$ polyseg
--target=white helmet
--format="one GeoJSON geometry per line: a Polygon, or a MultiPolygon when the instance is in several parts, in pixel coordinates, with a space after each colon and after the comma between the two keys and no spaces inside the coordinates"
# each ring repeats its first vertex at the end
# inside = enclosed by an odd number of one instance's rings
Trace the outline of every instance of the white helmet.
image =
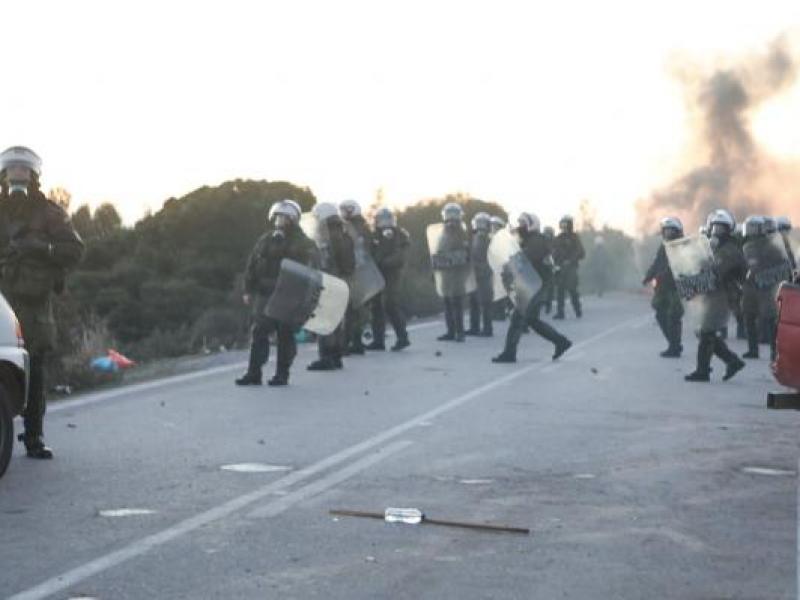
{"type": "Polygon", "coordinates": [[[472,230],[475,231],[481,230],[488,231],[491,226],[491,218],[489,214],[485,212],[478,212],[473,218],[471,222],[472,230]]]}
{"type": "Polygon", "coordinates": [[[397,220],[393,212],[388,208],[385,207],[380,209],[375,213],[374,220],[375,227],[380,229],[387,228],[393,228],[397,226],[397,220]]]}
{"type": "Polygon", "coordinates": [[[782,232],[786,232],[792,230],[792,224],[790,218],[787,216],[780,216],[776,218],[777,227],[778,231],[782,232]]]}
{"type": "Polygon", "coordinates": [[[452,202],[445,204],[441,212],[443,222],[454,221],[459,221],[463,220],[463,209],[459,204],[452,202]]]}
{"type": "Polygon", "coordinates": [[[505,226],[505,221],[501,218],[497,216],[490,216],[490,226],[493,231],[501,230],[505,226]]]}
{"type": "Polygon", "coordinates": [[[348,220],[361,215],[362,213],[360,204],[356,201],[352,199],[348,199],[343,201],[339,205],[339,210],[340,216],[344,219],[348,220]]]}
{"type": "Polygon", "coordinates": [[[271,223],[274,218],[280,215],[287,217],[292,223],[296,224],[299,222],[302,210],[299,205],[294,201],[289,199],[285,199],[273,204],[269,212],[268,219],[271,223]]]}
{"type": "Polygon", "coordinates": [[[22,146],[13,146],[0,153],[0,172],[5,172],[11,166],[22,166],[27,168],[40,177],[42,164],[41,158],[29,148],[22,146]]]}
{"type": "Polygon", "coordinates": [[[770,216],[763,216],[764,224],[764,233],[769,234],[774,233],[778,230],[777,223],[776,219],[770,216]]]}
{"type": "Polygon", "coordinates": [[[709,229],[713,229],[714,225],[723,225],[727,227],[730,234],[735,230],[736,224],[735,220],[730,212],[725,209],[717,209],[710,214],[707,222],[709,229]]]}
{"type": "Polygon", "coordinates": [[[318,221],[323,222],[332,217],[339,217],[339,212],[337,207],[335,204],[327,202],[321,202],[323,203],[318,203],[313,207],[312,212],[315,217],[318,221]]]}
{"type": "Polygon", "coordinates": [[[675,217],[664,217],[660,222],[660,228],[662,231],[666,228],[672,228],[678,231],[683,235],[683,227],[682,223],[679,218],[675,217]]]}
{"type": "Polygon", "coordinates": [[[538,232],[540,229],[540,222],[537,216],[527,212],[522,212],[517,215],[513,225],[511,223],[512,231],[524,227],[526,231],[533,232],[538,232]]]}
{"type": "Polygon", "coordinates": [[[765,227],[764,218],[761,216],[753,215],[745,219],[744,224],[744,236],[749,237],[756,236],[765,233],[765,227]]]}

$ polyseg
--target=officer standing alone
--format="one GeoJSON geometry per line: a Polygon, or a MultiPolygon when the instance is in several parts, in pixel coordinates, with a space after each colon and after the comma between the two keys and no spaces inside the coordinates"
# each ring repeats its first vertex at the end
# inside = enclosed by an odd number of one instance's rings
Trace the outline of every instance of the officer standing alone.
{"type": "Polygon", "coordinates": [[[28,402],[23,416],[24,432],[18,437],[24,444],[29,457],[39,459],[51,459],[54,453],[43,442],[43,422],[46,409],[46,381],[45,362],[49,353],[55,349],[55,323],[52,304],[53,296],[64,290],[66,272],[77,265],[83,255],[84,245],[63,209],[45,197],[40,190],[41,160],[33,151],[25,147],[17,146],[5,150],[0,156],[0,249],[2,278],[0,288],[19,319],[27,350],[30,356],[30,376],[28,402]]]}

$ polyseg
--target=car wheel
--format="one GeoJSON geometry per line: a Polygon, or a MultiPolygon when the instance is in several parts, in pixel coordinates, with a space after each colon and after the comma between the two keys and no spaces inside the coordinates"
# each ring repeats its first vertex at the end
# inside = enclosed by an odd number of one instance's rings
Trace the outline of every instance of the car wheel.
{"type": "Polygon", "coordinates": [[[0,477],[2,477],[8,466],[11,457],[14,439],[13,422],[13,417],[7,396],[6,390],[0,385],[0,477]]]}

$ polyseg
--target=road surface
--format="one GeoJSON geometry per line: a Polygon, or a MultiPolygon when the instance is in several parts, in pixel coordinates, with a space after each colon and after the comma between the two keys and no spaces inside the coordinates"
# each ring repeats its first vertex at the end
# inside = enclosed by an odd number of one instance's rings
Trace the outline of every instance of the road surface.
{"type": "Polygon", "coordinates": [[[435,342],[440,324],[417,325],[408,351],[347,359],[344,372],[306,373],[314,348],[302,348],[288,388],[235,388],[231,366],[51,404],[46,437],[58,452],[53,462],[34,462],[17,453],[0,485],[0,595],[14,598],[183,599],[212,598],[459,598],[795,598],[796,590],[798,412],[766,410],[766,392],[774,388],[766,360],[752,362],[735,380],[722,384],[717,363],[712,384],[688,384],[681,376],[693,368],[695,342],[687,334],[685,358],[675,361],[656,356],[664,346],[645,296],[618,294],[586,301],[585,318],[557,324],[576,344],[559,363],[550,361],[551,347],[533,335],[523,336],[517,365],[493,365],[489,359],[501,350],[504,324],[493,339],[470,339],[464,344],[435,342]],[[430,517],[531,528],[528,536],[330,516],[329,509],[382,511],[387,507],[416,507],[430,517]]]}

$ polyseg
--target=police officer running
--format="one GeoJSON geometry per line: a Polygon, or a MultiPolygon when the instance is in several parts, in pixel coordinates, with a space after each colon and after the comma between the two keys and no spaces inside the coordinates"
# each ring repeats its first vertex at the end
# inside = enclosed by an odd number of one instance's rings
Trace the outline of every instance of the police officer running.
{"type": "Polygon", "coordinates": [[[555,349],[552,359],[556,360],[571,347],[572,342],[547,323],[540,319],[540,313],[548,287],[553,284],[553,269],[548,242],[540,231],[540,220],[534,215],[522,212],[519,216],[513,229],[519,235],[520,248],[542,281],[542,287],[534,298],[529,302],[523,315],[517,308],[512,314],[511,321],[508,329],[503,352],[491,360],[496,363],[516,363],[517,347],[525,324],[545,339],[553,343],[555,349]]]}

